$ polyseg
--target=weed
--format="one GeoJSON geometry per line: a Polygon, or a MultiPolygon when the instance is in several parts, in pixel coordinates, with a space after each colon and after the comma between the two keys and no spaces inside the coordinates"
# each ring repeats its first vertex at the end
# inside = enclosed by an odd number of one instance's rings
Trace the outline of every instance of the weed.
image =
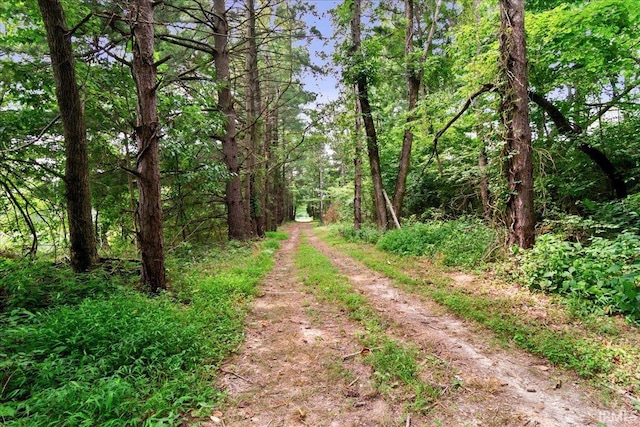
{"type": "Polygon", "coordinates": [[[621,233],[612,240],[596,237],[592,238],[590,244],[586,246],[578,242],[569,242],[552,235],[544,235],[539,238],[533,249],[524,253],[521,258],[521,262],[524,279],[531,288],[566,295],[576,301],[582,301],[581,311],[598,311],[608,314],[620,313],[628,316],[631,321],[640,322],[640,260],[640,236],[629,233],[621,233]]]}
{"type": "Polygon", "coordinates": [[[266,237],[270,239],[283,241],[281,240],[287,240],[289,236],[288,235],[287,233],[281,232],[271,231],[267,231],[266,233],[266,237]]]}
{"type": "Polygon", "coordinates": [[[0,347],[2,351],[0,362],[0,416],[5,426],[86,425],[123,426],[138,425],[179,425],[184,412],[206,415],[221,398],[221,392],[211,386],[217,365],[241,343],[245,302],[256,293],[256,283],[272,266],[272,250],[256,250],[255,246],[227,245],[224,251],[206,252],[198,248],[182,248],[179,257],[170,258],[167,263],[174,290],[153,299],[127,288],[114,276],[97,270],[80,279],[64,268],[40,263],[24,265],[3,261],[1,282],[8,293],[5,312],[0,315],[0,347]],[[36,285],[42,286],[46,291],[35,289],[36,285]]]}
{"type": "Polygon", "coordinates": [[[351,242],[355,242],[360,241],[373,244],[377,243],[383,234],[379,229],[372,226],[365,226],[360,229],[356,230],[350,225],[344,225],[339,227],[338,231],[341,236],[346,240],[351,242]]]}
{"type": "Polygon", "coordinates": [[[12,260],[0,258],[0,313],[17,309],[25,308],[31,311],[36,311],[59,305],[71,305],[76,304],[87,298],[98,298],[117,292],[120,287],[131,284],[132,280],[137,274],[137,266],[125,263],[115,267],[111,265],[112,272],[102,269],[98,269],[82,275],[75,275],[67,265],[56,265],[46,261],[34,261],[27,259],[12,260]]]}
{"type": "Polygon", "coordinates": [[[451,221],[434,221],[424,224],[416,224],[400,229],[388,231],[377,243],[380,249],[399,255],[422,256],[427,256],[438,260],[447,266],[477,267],[486,261],[496,243],[497,236],[495,231],[478,220],[460,219],[451,221]]]}

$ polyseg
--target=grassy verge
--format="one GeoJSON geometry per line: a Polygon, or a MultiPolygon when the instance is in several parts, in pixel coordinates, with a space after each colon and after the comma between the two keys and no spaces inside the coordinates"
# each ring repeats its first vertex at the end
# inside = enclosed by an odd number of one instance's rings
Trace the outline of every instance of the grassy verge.
{"type": "Polygon", "coordinates": [[[197,254],[190,251],[169,258],[167,263],[173,289],[158,297],[150,298],[134,290],[136,279],[135,268],[130,266],[114,271],[97,270],[86,276],[76,276],[67,268],[44,263],[2,261],[0,331],[0,424],[7,426],[123,426],[180,425],[185,414],[196,417],[206,415],[220,401],[221,393],[212,386],[216,370],[223,359],[241,343],[246,303],[256,291],[256,283],[272,266],[272,254],[278,243],[267,239],[269,249],[236,245],[197,254]]]}
{"type": "Polygon", "coordinates": [[[440,361],[429,358],[414,347],[410,347],[388,337],[385,333],[387,326],[363,296],[354,290],[346,277],[340,275],[328,259],[313,248],[302,238],[301,246],[296,256],[296,263],[304,284],[319,300],[338,306],[346,311],[350,318],[360,323],[363,327],[363,332],[359,338],[363,346],[369,349],[364,360],[373,367],[377,386],[383,393],[398,388],[404,390],[411,402],[408,409],[416,411],[427,411],[439,397],[442,390],[440,386],[421,380],[420,376],[421,370],[443,370],[440,361]],[[423,364],[418,362],[418,358],[424,358],[423,364]]]}
{"type": "MultiPolygon", "coordinates": [[[[317,234],[327,242],[374,269],[396,280],[398,286],[412,292],[421,294],[438,302],[457,315],[477,322],[495,332],[497,338],[505,345],[515,344],[545,358],[554,364],[572,369],[584,377],[595,381],[601,385],[615,384],[637,396],[640,392],[640,351],[638,347],[637,329],[603,316],[596,321],[591,318],[577,319],[570,308],[556,302],[550,297],[542,308],[542,318],[532,314],[531,307],[540,306],[540,298],[522,287],[515,292],[492,292],[486,288],[456,283],[420,258],[399,256],[383,252],[370,245],[345,242],[337,233],[331,233],[326,229],[317,229],[317,234]]],[[[505,285],[513,289],[513,285],[505,285]]]]}

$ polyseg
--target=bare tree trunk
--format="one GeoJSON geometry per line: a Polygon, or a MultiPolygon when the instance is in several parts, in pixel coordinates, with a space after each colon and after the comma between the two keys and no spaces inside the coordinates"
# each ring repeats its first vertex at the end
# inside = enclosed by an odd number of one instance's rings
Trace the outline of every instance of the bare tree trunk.
{"type": "MultiPolygon", "coordinates": [[[[361,125],[361,113],[359,101],[356,96],[355,137],[355,144],[354,166],[355,170],[354,191],[354,229],[357,230],[361,229],[362,220],[361,199],[362,201],[362,154],[361,125]]],[[[357,96],[357,86],[354,90],[357,96]]]]}
{"type": "Polygon", "coordinates": [[[95,232],[92,222],[90,180],[87,143],[83,107],[76,79],[70,33],[67,28],[63,9],[59,0],[37,0],[46,31],[55,83],[57,99],[64,130],[66,164],[65,169],[65,178],[67,213],[69,225],[70,245],[70,256],[72,268],[77,272],[85,271],[98,261],[95,232]]]}
{"type": "Polygon", "coordinates": [[[414,50],[413,44],[414,34],[414,0],[405,0],[405,15],[406,21],[405,50],[406,72],[408,99],[408,109],[407,124],[403,136],[403,142],[400,155],[398,170],[395,189],[393,195],[393,208],[397,215],[401,217],[404,196],[406,189],[406,182],[410,167],[410,162],[413,138],[413,131],[411,127],[416,118],[414,111],[417,104],[420,86],[420,76],[417,71],[417,65],[411,60],[411,56],[414,50]]]}
{"type": "Polygon", "coordinates": [[[225,0],[214,0],[214,13],[213,18],[216,29],[214,36],[214,44],[215,48],[214,57],[217,84],[218,108],[226,116],[225,132],[222,138],[222,146],[224,159],[229,175],[226,184],[225,200],[227,208],[227,215],[228,235],[229,239],[242,240],[247,239],[247,227],[245,222],[240,177],[240,166],[238,158],[238,146],[236,138],[236,122],[237,118],[232,99],[229,63],[228,38],[228,27],[226,12],[225,0]]]}
{"type": "Polygon", "coordinates": [[[500,40],[500,58],[505,78],[502,102],[500,108],[505,131],[506,144],[505,151],[509,196],[507,200],[507,212],[509,219],[509,244],[515,244],[525,249],[532,247],[535,241],[533,203],[533,178],[531,132],[529,120],[527,77],[527,63],[524,20],[524,0],[500,0],[501,19],[500,40]]]}
{"type": "Polygon", "coordinates": [[[249,154],[249,187],[251,207],[250,215],[252,228],[252,233],[259,237],[265,237],[264,212],[265,207],[264,188],[264,170],[257,165],[256,158],[259,154],[260,146],[258,141],[260,128],[259,117],[261,110],[260,82],[258,72],[258,62],[255,0],[245,0],[247,33],[247,44],[245,69],[246,77],[246,88],[247,126],[246,135],[249,154]]]}
{"type": "MultiPolygon", "coordinates": [[[[406,192],[406,181],[409,173],[412,145],[414,136],[412,127],[412,123],[416,120],[415,108],[416,109],[424,72],[420,65],[415,63],[411,58],[414,52],[414,41],[415,5],[414,0],[405,0],[406,33],[405,36],[405,59],[407,63],[406,76],[407,82],[408,112],[399,162],[398,170],[395,189],[393,195],[393,208],[399,219],[402,215],[402,210],[405,192],[406,192]]],[[[438,0],[435,9],[426,43],[423,49],[422,60],[423,64],[429,54],[441,6],[443,0],[438,0]]]]}
{"type": "Polygon", "coordinates": [[[323,170],[322,153],[319,153],[319,157],[320,161],[319,164],[319,212],[318,216],[320,225],[324,224],[324,189],[323,174],[323,170]]]}
{"type": "MultiPolygon", "coordinates": [[[[127,172],[127,183],[129,194],[129,200],[130,212],[132,216],[132,222],[135,238],[134,238],[136,249],[140,250],[140,243],[138,239],[139,231],[139,221],[136,208],[137,200],[135,192],[135,185],[133,175],[127,172]]],[[[129,137],[132,137],[132,142],[135,142],[135,135],[128,135],[124,145],[125,147],[125,163],[128,168],[131,163],[131,153],[129,147],[129,137]]],[[[123,225],[123,238],[130,237],[129,231],[128,229],[125,233],[123,225]]]]}
{"type": "Polygon", "coordinates": [[[130,24],[133,37],[133,74],[137,89],[137,124],[135,133],[138,151],[137,158],[137,179],[139,195],[138,215],[140,227],[139,238],[142,262],[142,282],[151,292],[156,293],[167,288],[164,260],[164,241],[163,236],[159,152],[159,121],[157,109],[157,66],[154,59],[154,16],[152,0],[135,0],[131,5],[131,19],[130,24]]]}
{"type": "MultiPolygon", "coordinates": [[[[363,73],[359,73],[356,77],[357,97],[360,103],[361,113],[365,129],[369,161],[373,185],[374,206],[376,215],[377,226],[381,229],[387,228],[387,213],[383,193],[383,188],[376,130],[369,101],[367,76],[363,73]]],[[[353,56],[361,57],[361,33],[360,29],[361,23],[361,0],[354,0],[351,6],[353,15],[351,22],[351,27],[353,46],[353,56]]]]}
{"type": "Polygon", "coordinates": [[[482,145],[480,153],[478,162],[480,178],[479,185],[480,193],[482,202],[484,219],[487,221],[492,221],[491,208],[489,185],[489,178],[487,172],[488,161],[487,156],[486,149],[484,145],[482,145]]]}

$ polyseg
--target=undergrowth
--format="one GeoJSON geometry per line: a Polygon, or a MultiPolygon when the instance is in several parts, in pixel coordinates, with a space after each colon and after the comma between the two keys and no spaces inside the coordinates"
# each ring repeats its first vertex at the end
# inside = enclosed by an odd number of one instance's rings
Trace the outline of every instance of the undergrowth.
{"type": "Polygon", "coordinates": [[[640,323],[640,237],[636,234],[624,232],[613,238],[592,237],[587,244],[567,241],[554,235],[544,235],[539,237],[533,249],[522,254],[521,265],[524,280],[531,288],[548,292],[558,293],[583,302],[580,308],[590,311],[597,311],[607,314],[622,314],[635,323],[640,323]]]}
{"type": "Polygon", "coordinates": [[[456,220],[446,221],[436,220],[425,223],[411,223],[402,228],[382,232],[376,228],[366,226],[358,230],[354,230],[352,225],[337,225],[336,230],[347,242],[362,242],[376,245],[380,249],[394,254],[406,256],[424,256],[439,264],[450,267],[462,267],[471,268],[482,267],[489,261],[499,257],[501,253],[501,246],[497,232],[493,228],[489,227],[480,220],[469,218],[461,218],[456,220]]]}
{"type": "Polygon", "coordinates": [[[241,343],[245,303],[256,291],[256,283],[272,265],[272,250],[239,245],[230,246],[194,256],[194,251],[184,249],[166,262],[174,289],[157,297],[150,297],[135,291],[135,272],[130,268],[119,274],[99,269],[86,275],[75,275],[67,267],[55,266],[42,262],[0,260],[3,311],[0,316],[0,424],[7,426],[134,426],[179,425],[183,414],[204,417],[219,400],[222,393],[211,386],[216,369],[224,358],[241,343]]]}
{"type": "Polygon", "coordinates": [[[412,397],[410,409],[425,412],[437,400],[442,391],[440,387],[421,380],[419,376],[421,369],[437,369],[435,360],[431,366],[418,365],[419,350],[404,345],[390,338],[385,334],[386,324],[369,304],[366,298],[354,290],[346,277],[340,275],[328,259],[306,243],[304,239],[296,256],[296,263],[305,286],[309,288],[317,298],[345,309],[350,318],[363,325],[364,333],[360,338],[363,345],[370,350],[364,360],[373,367],[377,386],[383,392],[399,387],[407,387],[412,397]]]}
{"type": "Polygon", "coordinates": [[[479,220],[465,219],[458,219],[449,221],[433,221],[409,225],[400,229],[390,230],[378,240],[377,245],[382,250],[399,255],[422,256],[429,257],[447,266],[477,267],[489,260],[498,245],[496,232],[479,220]]]}

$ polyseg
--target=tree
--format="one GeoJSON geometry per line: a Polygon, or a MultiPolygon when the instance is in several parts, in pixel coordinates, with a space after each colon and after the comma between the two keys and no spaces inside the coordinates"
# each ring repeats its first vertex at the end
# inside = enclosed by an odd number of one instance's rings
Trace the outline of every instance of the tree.
{"type": "Polygon", "coordinates": [[[214,58],[216,74],[218,102],[218,107],[225,117],[225,130],[222,141],[224,160],[229,173],[226,185],[225,200],[227,208],[227,215],[228,235],[230,239],[243,240],[247,238],[247,227],[243,207],[240,176],[240,164],[238,158],[238,146],[236,138],[236,124],[237,118],[233,103],[233,99],[231,91],[231,81],[229,63],[229,49],[228,44],[229,36],[225,0],[214,0],[213,11],[214,11],[213,20],[215,30],[214,37],[214,58]]]}
{"type": "Polygon", "coordinates": [[[359,100],[357,96],[357,87],[354,87],[354,91],[356,95],[355,106],[355,128],[353,133],[355,141],[354,162],[354,229],[357,230],[361,229],[362,221],[362,154],[361,125],[361,110],[359,100]]]}
{"type": "Polygon", "coordinates": [[[260,145],[258,139],[265,136],[260,134],[261,126],[261,104],[260,83],[258,65],[258,47],[256,29],[256,9],[254,0],[245,0],[246,26],[246,42],[245,73],[246,79],[245,92],[246,114],[246,142],[248,153],[248,172],[246,189],[246,211],[249,215],[247,220],[250,225],[250,234],[263,238],[265,234],[265,218],[264,211],[266,203],[266,197],[264,185],[264,176],[257,163],[260,145]]]}
{"type": "Polygon", "coordinates": [[[515,244],[526,249],[534,245],[533,180],[532,151],[528,104],[527,65],[524,19],[524,0],[500,0],[501,24],[499,40],[500,44],[500,62],[503,73],[502,99],[500,109],[505,136],[506,171],[509,191],[507,202],[507,211],[509,222],[509,244],[515,244]]]}
{"type": "Polygon", "coordinates": [[[378,144],[375,124],[373,119],[371,106],[369,101],[368,84],[368,78],[362,63],[365,59],[361,50],[361,0],[353,0],[350,5],[352,14],[351,25],[352,48],[351,49],[352,57],[356,60],[354,77],[357,91],[357,101],[359,104],[366,135],[367,149],[373,186],[374,205],[376,216],[376,221],[379,228],[383,229],[387,227],[387,214],[384,197],[378,144]]]}
{"type": "Polygon", "coordinates": [[[139,238],[142,262],[141,281],[153,294],[167,288],[164,260],[164,244],[162,220],[162,208],[159,159],[159,147],[160,129],[157,106],[157,65],[154,58],[154,2],[150,0],[134,0],[131,4],[130,26],[133,37],[133,73],[137,91],[137,122],[135,134],[138,149],[137,158],[137,181],[139,194],[138,217],[140,227],[139,238]]]}
{"type": "Polygon", "coordinates": [[[82,102],[77,84],[71,41],[72,32],[67,29],[63,8],[58,0],[37,0],[46,30],[52,65],[60,114],[64,129],[66,162],[64,180],[66,188],[67,215],[69,226],[71,264],[75,272],[84,271],[98,261],[95,236],[91,213],[91,200],[87,144],[82,102]]]}
{"type": "Polygon", "coordinates": [[[423,52],[420,56],[420,63],[416,65],[414,50],[414,39],[415,13],[414,0],[405,0],[405,17],[406,21],[405,40],[406,82],[407,88],[408,112],[405,129],[403,133],[403,141],[400,155],[395,188],[393,195],[393,209],[399,218],[402,214],[403,201],[406,190],[406,183],[410,168],[411,154],[414,136],[413,127],[417,117],[415,112],[424,74],[423,64],[426,60],[430,50],[441,6],[443,0],[437,0],[428,36],[424,46],[423,52]]]}

